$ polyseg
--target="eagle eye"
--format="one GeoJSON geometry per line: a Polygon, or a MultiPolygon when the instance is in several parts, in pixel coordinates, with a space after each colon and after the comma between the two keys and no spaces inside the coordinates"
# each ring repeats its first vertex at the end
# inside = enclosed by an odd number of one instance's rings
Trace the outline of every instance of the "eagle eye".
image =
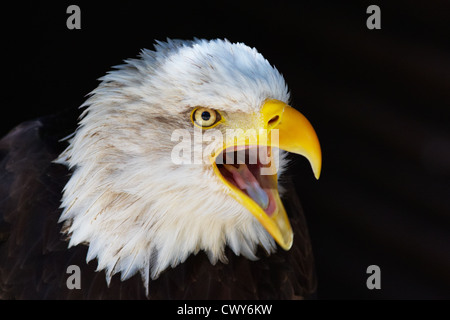
{"type": "Polygon", "coordinates": [[[201,107],[195,107],[191,114],[191,121],[197,126],[204,129],[208,129],[213,127],[220,123],[222,120],[220,113],[215,110],[207,108],[201,107]]]}

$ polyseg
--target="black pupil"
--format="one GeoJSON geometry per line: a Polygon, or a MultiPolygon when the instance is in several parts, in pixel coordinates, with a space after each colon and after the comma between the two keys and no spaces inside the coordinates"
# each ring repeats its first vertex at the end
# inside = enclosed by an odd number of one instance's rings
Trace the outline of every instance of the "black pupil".
{"type": "Polygon", "coordinates": [[[209,112],[207,111],[203,111],[201,115],[201,118],[205,121],[209,120],[211,116],[209,112]]]}

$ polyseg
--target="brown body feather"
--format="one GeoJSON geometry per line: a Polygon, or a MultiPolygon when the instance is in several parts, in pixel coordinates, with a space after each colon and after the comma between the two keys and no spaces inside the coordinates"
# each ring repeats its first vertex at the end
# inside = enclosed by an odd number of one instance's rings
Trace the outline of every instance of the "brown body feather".
{"type": "Polygon", "coordinates": [[[119,275],[114,276],[108,288],[103,271],[96,272],[96,261],[86,263],[87,245],[79,245],[68,249],[59,224],[61,191],[71,174],[66,167],[52,162],[65,147],[65,143],[59,142],[73,128],[65,128],[66,123],[59,117],[48,117],[19,125],[0,141],[0,298],[7,299],[215,299],[298,299],[310,297],[315,291],[315,279],[311,246],[302,208],[293,188],[293,184],[287,184],[284,202],[294,231],[294,244],[290,251],[279,250],[270,256],[266,256],[262,250],[258,251],[259,261],[250,261],[227,250],[228,263],[212,265],[203,251],[189,258],[183,263],[162,273],[159,278],[150,282],[148,298],[139,274],[122,282],[119,275]],[[68,265],[78,265],[81,271],[81,289],[68,289],[66,283],[68,276],[67,269],[68,265]]]}

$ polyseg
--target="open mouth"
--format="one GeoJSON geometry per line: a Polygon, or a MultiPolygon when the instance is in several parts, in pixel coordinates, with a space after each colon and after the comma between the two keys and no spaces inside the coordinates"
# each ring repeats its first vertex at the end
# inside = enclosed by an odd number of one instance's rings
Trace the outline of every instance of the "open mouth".
{"type": "Polygon", "coordinates": [[[215,164],[222,176],[228,184],[241,192],[244,196],[249,198],[257,204],[269,217],[272,216],[276,208],[275,193],[277,193],[277,176],[275,170],[272,169],[273,161],[272,151],[271,147],[265,146],[232,146],[225,149],[216,157],[215,164]]]}
{"type": "MultiPolygon", "coordinates": [[[[318,179],[321,171],[321,154],[320,145],[316,134],[311,124],[301,113],[281,101],[272,99],[264,102],[259,113],[254,116],[255,122],[253,134],[237,133],[224,142],[221,149],[214,150],[210,155],[209,159],[217,179],[227,187],[227,193],[251,214],[284,250],[289,250],[293,243],[293,233],[288,216],[278,192],[277,169],[278,160],[275,156],[279,154],[271,147],[305,156],[309,160],[315,176],[318,179]]],[[[226,121],[223,125],[227,128],[226,121]]]]}

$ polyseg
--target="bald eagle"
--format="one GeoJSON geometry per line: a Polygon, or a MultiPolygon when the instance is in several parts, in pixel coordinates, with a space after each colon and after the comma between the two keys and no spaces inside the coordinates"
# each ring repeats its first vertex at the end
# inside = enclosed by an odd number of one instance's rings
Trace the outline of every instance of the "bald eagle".
{"type": "Polygon", "coordinates": [[[321,151],[315,131],[304,116],[289,105],[289,91],[282,75],[255,49],[225,40],[194,40],[190,41],[172,40],[156,43],[154,50],[142,50],[137,58],[127,60],[100,79],[100,83],[81,107],[83,111],[75,131],[66,137],[68,128],[62,115],[53,115],[20,124],[0,141],[0,297],[21,299],[292,299],[308,297],[315,289],[313,258],[306,224],[300,204],[288,175],[284,174],[287,164],[287,152],[303,155],[308,159],[317,179],[321,170],[321,151]],[[81,285],[77,288],[68,288],[69,266],[79,267],[81,285]],[[276,170],[265,174],[263,170],[273,166],[276,170]]]}

